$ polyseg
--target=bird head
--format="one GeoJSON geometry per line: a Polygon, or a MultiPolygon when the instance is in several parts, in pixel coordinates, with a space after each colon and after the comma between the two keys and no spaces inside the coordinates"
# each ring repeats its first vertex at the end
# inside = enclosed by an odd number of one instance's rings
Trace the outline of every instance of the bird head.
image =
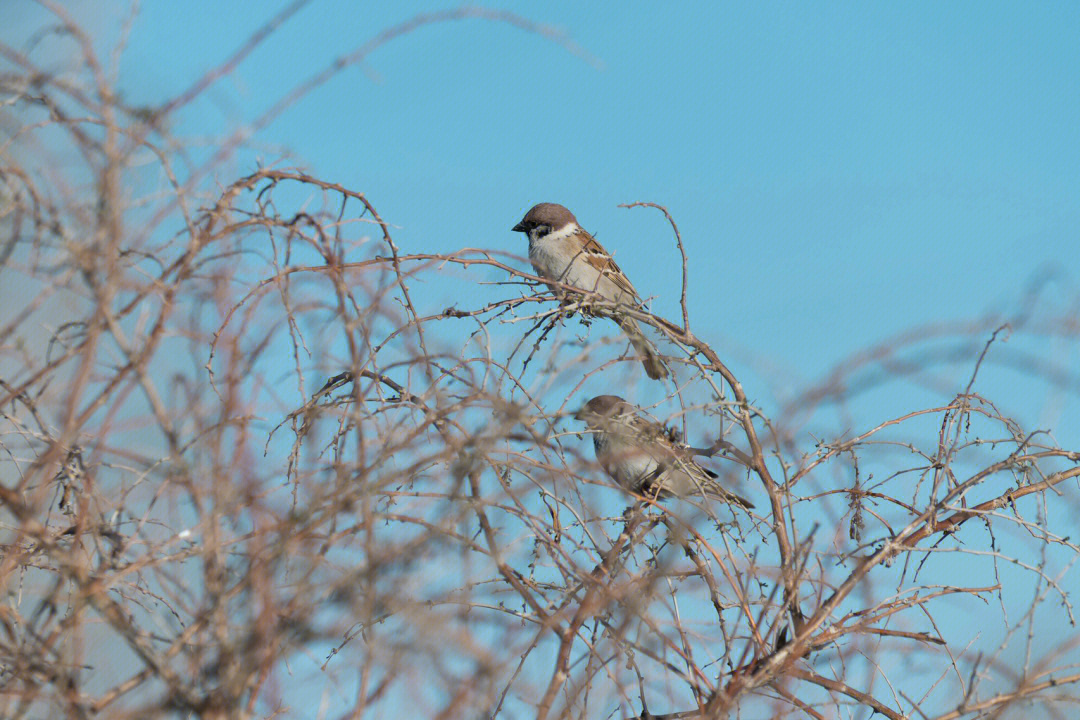
{"type": "Polygon", "coordinates": [[[620,397],[613,395],[601,395],[592,398],[579,410],[574,415],[575,419],[585,422],[588,427],[593,428],[598,427],[616,416],[632,412],[631,406],[620,397]]]}
{"type": "Polygon", "coordinates": [[[512,228],[512,231],[525,233],[531,239],[541,238],[553,231],[560,230],[570,224],[576,224],[576,218],[568,209],[561,205],[553,203],[540,203],[531,208],[520,222],[512,228]]]}

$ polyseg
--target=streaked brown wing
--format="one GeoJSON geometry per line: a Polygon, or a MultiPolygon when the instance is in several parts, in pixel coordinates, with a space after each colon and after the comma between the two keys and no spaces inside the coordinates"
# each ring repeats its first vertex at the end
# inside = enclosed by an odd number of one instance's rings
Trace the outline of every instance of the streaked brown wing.
{"type": "Polygon", "coordinates": [[[583,249],[583,259],[594,267],[610,280],[621,290],[635,299],[639,298],[636,291],[626,276],[604,248],[590,235],[586,234],[586,239],[583,249]]]}
{"type": "Polygon", "coordinates": [[[666,452],[663,441],[667,435],[666,429],[662,424],[651,421],[639,415],[634,415],[629,418],[628,422],[634,433],[642,442],[655,447],[651,447],[652,450],[658,450],[662,453],[666,452]]]}
{"type": "MultiPolygon", "coordinates": [[[[675,453],[668,440],[666,427],[660,423],[651,421],[639,415],[633,415],[628,421],[635,434],[642,451],[651,457],[657,464],[654,470],[646,477],[641,478],[641,493],[657,492],[657,483],[677,460],[675,453]]],[[[667,497],[672,494],[668,489],[660,488],[661,497],[667,497]]]]}

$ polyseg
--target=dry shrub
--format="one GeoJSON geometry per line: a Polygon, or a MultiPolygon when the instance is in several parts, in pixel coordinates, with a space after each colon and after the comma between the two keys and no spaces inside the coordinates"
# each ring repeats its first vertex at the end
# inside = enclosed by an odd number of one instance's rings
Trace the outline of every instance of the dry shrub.
{"type": "MultiPolygon", "coordinates": [[[[312,716],[551,717],[928,717],[1066,716],[1075,711],[1078,650],[1069,590],[1075,583],[1078,452],[1059,446],[1049,430],[1021,426],[980,391],[979,370],[996,358],[1034,381],[1074,393],[1073,375],[1043,358],[1001,352],[1000,333],[1076,342],[1075,319],[1042,315],[921,329],[859,356],[767,418],[707,340],[693,334],[684,281],[681,319],[624,309],[653,328],[679,377],[648,408],[689,440],[709,437],[697,453],[759,504],[752,512],[682,501],[660,504],[610,488],[569,414],[584,401],[582,385],[600,378],[619,389],[645,383],[618,333],[587,302],[561,309],[518,257],[475,248],[437,256],[400,248],[367,194],[292,168],[263,169],[218,186],[244,133],[225,139],[210,161],[192,165],[170,120],[289,17],[291,6],[189,90],[159,108],[127,108],[114,88],[108,62],[61,9],[53,9],[57,33],[79,50],[75,72],[48,73],[28,50],[4,46],[3,92],[0,383],[3,531],[0,703],[4,717],[312,716]],[[851,426],[834,419],[881,382],[919,384],[943,362],[967,365],[970,383],[935,391],[949,400],[851,426]],[[447,287],[476,289],[450,308],[439,302],[447,287]]],[[[479,16],[553,34],[507,13],[466,8],[420,17],[393,28],[284,95],[254,129],[381,43],[428,22],[479,16]]],[[[667,210],[666,214],[685,270],[688,253],[667,210]]]]}

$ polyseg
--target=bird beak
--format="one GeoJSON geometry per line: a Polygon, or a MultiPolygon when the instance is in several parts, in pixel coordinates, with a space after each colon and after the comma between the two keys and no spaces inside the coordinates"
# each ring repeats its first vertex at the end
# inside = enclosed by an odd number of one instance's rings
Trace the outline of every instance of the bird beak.
{"type": "Polygon", "coordinates": [[[523,221],[515,225],[512,229],[513,232],[527,232],[527,229],[523,221]]]}
{"type": "Polygon", "coordinates": [[[588,412],[584,406],[574,413],[573,418],[579,421],[587,421],[588,412]]]}

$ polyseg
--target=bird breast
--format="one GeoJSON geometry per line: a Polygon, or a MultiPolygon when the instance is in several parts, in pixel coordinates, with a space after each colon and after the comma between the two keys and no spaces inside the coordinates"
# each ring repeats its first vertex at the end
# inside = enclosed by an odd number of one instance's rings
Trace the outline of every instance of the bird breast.
{"type": "Polygon", "coordinates": [[[637,443],[632,441],[624,435],[616,432],[599,432],[594,435],[594,447],[597,457],[613,476],[618,484],[631,491],[640,491],[643,485],[656,474],[659,462],[637,443]]]}
{"type": "MultiPolygon", "coordinates": [[[[539,276],[567,284],[585,291],[598,293],[603,298],[617,302],[622,301],[629,301],[615,283],[601,274],[599,270],[585,259],[580,247],[576,247],[568,235],[561,235],[562,231],[550,233],[542,238],[534,240],[530,238],[529,257],[531,263],[539,276]]],[[[557,293],[557,288],[551,288],[557,293]]]]}

